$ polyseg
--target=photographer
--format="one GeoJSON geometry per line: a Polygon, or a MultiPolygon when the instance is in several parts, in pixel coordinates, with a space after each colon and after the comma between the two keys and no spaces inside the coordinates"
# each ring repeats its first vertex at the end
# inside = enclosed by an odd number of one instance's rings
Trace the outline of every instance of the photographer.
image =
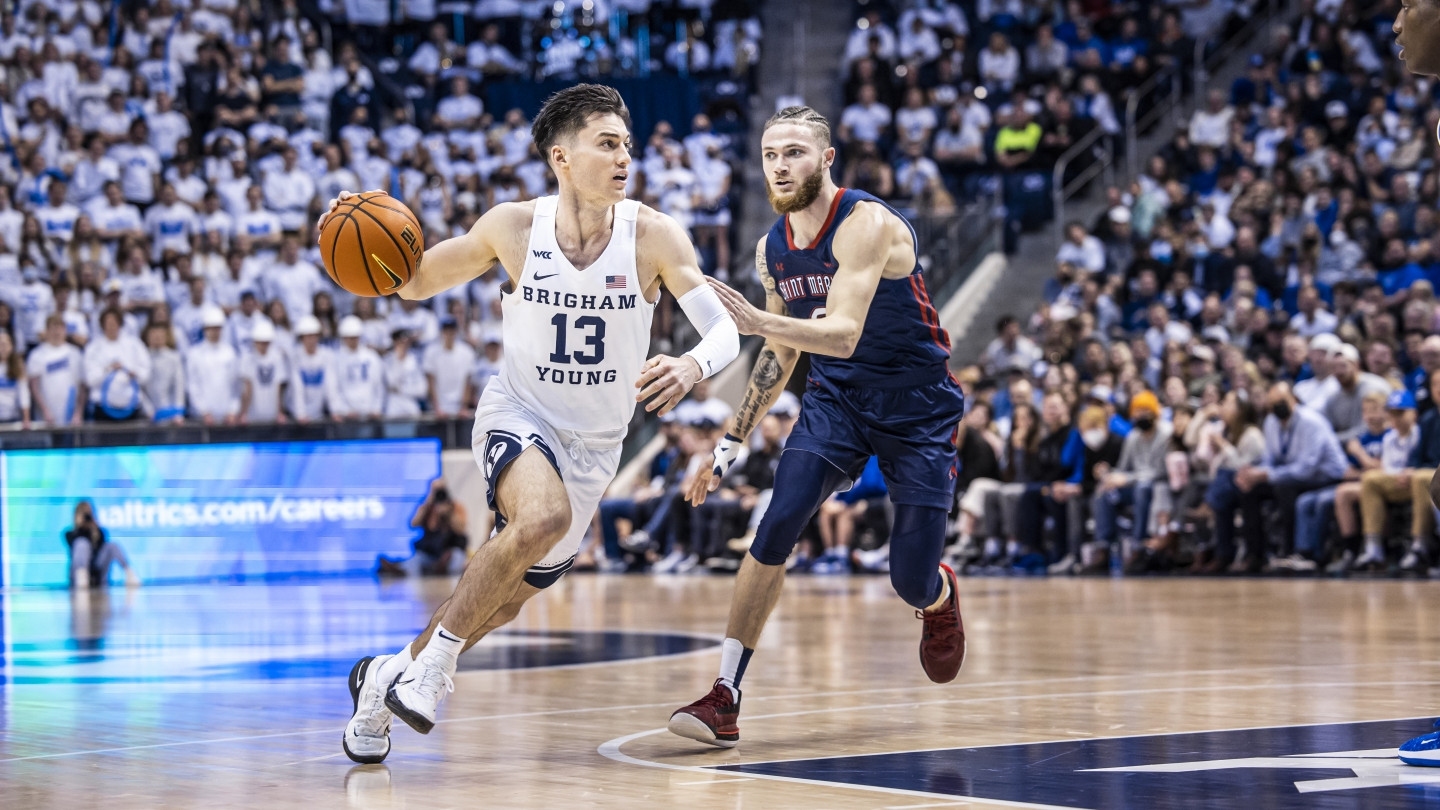
{"type": "Polygon", "coordinates": [[[438,478],[432,482],[429,494],[412,518],[411,525],[424,531],[414,545],[414,553],[408,560],[393,560],[382,555],[378,561],[378,573],[383,576],[413,576],[458,574],[463,570],[467,557],[468,537],[465,531],[467,517],[464,508],[452,499],[442,479],[438,478]]]}
{"type": "Polygon", "coordinates": [[[66,531],[64,537],[70,552],[70,580],[72,588],[81,589],[108,584],[111,565],[118,563],[124,571],[126,586],[136,586],[140,584],[123,550],[115,543],[109,540],[104,529],[99,526],[95,519],[93,505],[88,501],[82,501],[76,506],[73,527],[66,531]]]}

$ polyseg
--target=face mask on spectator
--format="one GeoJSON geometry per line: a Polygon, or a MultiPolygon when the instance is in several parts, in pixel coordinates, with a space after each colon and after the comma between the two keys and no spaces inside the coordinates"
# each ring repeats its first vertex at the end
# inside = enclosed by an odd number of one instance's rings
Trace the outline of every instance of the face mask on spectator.
{"type": "Polygon", "coordinates": [[[1102,428],[1097,428],[1082,432],[1082,440],[1086,446],[1093,450],[1097,450],[1105,444],[1107,437],[1106,431],[1102,428]]]}
{"type": "Polygon", "coordinates": [[[1278,419],[1282,421],[1288,420],[1292,414],[1292,409],[1290,405],[1287,401],[1281,401],[1274,404],[1271,409],[1272,414],[1278,419]]]}
{"type": "Polygon", "coordinates": [[[1151,257],[1156,261],[1167,264],[1171,263],[1173,249],[1169,242],[1157,241],[1151,245],[1151,257]]]}
{"type": "Polygon", "coordinates": [[[1155,420],[1154,416],[1146,414],[1138,417],[1134,420],[1134,427],[1143,432],[1147,432],[1155,426],[1155,420]]]}

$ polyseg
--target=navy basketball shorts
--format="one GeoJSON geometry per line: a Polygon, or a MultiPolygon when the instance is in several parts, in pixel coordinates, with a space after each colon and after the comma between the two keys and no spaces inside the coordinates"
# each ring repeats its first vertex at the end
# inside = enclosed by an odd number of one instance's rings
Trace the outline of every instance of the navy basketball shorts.
{"type": "Polygon", "coordinates": [[[900,388],[850,387],[812,376],[802,399],[800,416],[785,446],[818,454],[855,481],[872,454],[877,457],[892,503],[951,509],[958,470],[956,443],[958,427],[964,412],[964,399],[959,385],[949,374],[934,382],[900,388]]]}

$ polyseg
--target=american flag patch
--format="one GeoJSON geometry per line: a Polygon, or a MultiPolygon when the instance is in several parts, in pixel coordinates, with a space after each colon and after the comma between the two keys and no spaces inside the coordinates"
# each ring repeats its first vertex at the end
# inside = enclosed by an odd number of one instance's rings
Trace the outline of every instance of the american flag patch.
{"type": "Polygon", "coordinates": [[[619,289],[627,287],[627,281],[625,275],[607,275],[605,278],[606,283],[605,285],[606,289],[619,289]]]}

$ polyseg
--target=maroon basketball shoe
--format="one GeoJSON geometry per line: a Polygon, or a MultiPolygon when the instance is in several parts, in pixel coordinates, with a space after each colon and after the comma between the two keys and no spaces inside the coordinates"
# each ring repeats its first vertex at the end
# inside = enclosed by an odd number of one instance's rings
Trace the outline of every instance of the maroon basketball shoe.
{"type": "Polygon", "coordinates": [[[917,610],[915,615],[923,620],[923,630],[919,651],[922,667],[929,678],[936,683],[948,683],[956,677],[963,663],[966,652],[966,645],[962,619],[958,602],[958,581],[954,572],[949,566],[942,563],[940,567],[950,586],[950,598],[940,610],[930,612],[917,610]]]}
{"type": "Polygon", "coordinates": [[[731,690],[718,678],[711,691],[705,696],[693,703],[674,712],[671,717],[668,726],[669,731],[682,737],[724,748],[733,748],[739,740],[738,719],[740,702],[738,697],[732,699],[731,690]]]}

